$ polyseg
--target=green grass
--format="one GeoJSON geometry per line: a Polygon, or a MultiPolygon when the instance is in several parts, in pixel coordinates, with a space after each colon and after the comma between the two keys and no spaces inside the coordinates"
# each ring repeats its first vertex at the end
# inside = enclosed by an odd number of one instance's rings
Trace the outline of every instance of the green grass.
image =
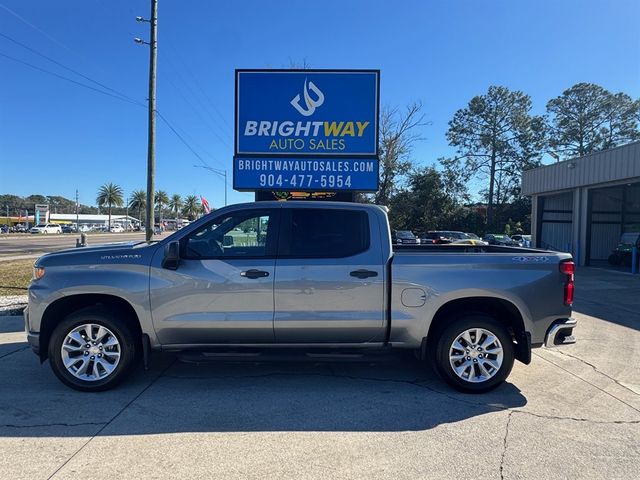
{"type": "Polygon", "coordinates": [[[234,245],[237,246],[254,246],[256,243],[256,237],[257,237],[256,233],[246,233],[239,231],[233,231],[229,232],[225,235],[233,237],[234,245]]]}
{"type": "Polygon", "coordinates": [[[24,259],[22,260],[0,262],[0,295],[19,295],[26,294],[26,289],[32,277],[33,265],[35,259],[24,259]]]}

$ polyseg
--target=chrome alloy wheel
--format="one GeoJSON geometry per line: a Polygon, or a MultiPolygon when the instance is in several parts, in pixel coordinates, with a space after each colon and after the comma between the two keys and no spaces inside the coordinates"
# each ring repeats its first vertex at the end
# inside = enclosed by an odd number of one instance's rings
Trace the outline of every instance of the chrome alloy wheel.
{"type": "Polygon", "coordinates": [[[61,351],[62,361],[67,371],[77,378],[84,381],[96,381],[106,378],[114,372],[120,360],[121,348],[120,344],[113,332],[101,325],[95,324],[84,324],[76,327],[67,334],[62,344],[61,351]]]}
{"type": "Polygon", "coordinates": [[[480,383],[489,380],[499,371],[503,361],[503,351],[502,346],[497,336],[489,330],[482,328],[472,328],[464,331],[454,340],[449,351],[449,359],[451,367],[457,376],[463,380],[473,383],[480,383]]]}

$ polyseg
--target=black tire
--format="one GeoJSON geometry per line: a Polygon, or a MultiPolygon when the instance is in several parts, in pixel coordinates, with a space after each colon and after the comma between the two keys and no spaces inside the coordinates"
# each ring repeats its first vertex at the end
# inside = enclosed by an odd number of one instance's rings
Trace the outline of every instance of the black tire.
{"type": "Polygon", "coordinates": [[[614,254],[609,255],[608,259],[608,263],[613,266],[617,266],[620,265],[621,261],[622,260],[618,254],[612,253],[614,254]]]}
{"type": "Polygon", "coordinates": [[[512,338],[505,326],[489,315],[481,314],[468,314],[463,316],[455,317],[452,322],[443,329],[438,337],[434,357],[434,366],[436,371],[444,381],[457,390],[467,393],[482,393],[493,389],[503,383],[510,373],[515,359],[512,338]],[[458,336],[466,330],[476,328],[487,330],[497,337],[502,347],[502,363],[495,374],[486,380],[475,383],[459,377],[455,372],[451,364],[449,356],[451,346],[458,336]]]}
{"type": "Polygon", "coordinates": [[[76,390],[88,392],[109,390],[124,380],[131,370],[135,360],[139,342],[129,326],[116,313],[100,307],[89,307],[78,311],[68,316],[56,327],[51,336],[48,347],[48,355],[53,372],[64,384],[76,390]],[[68,371],[64,365],[61,350],[66,337],[73,329],[84,324],[91,324],[100,325],[111,331],[118,341],[120,348],[120,355],[118,363],[111,373],[104,378],[91,381],[79,379],[68,371]]]}

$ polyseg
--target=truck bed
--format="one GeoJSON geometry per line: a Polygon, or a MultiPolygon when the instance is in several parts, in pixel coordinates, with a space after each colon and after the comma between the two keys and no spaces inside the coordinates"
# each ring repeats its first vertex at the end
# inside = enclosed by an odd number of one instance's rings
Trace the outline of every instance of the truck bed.
{"type": "Polygon", "coordinates": [[[407,252],[412,253],[450,253],[454,252],[469,253],[495,253],[546,254],[553,253],[546,250],[521,247],[515,247],[491,245],[475,245],[453,244],[433,244],[429,245],[393,245],[393,252],[403,253],[407,252]]]}

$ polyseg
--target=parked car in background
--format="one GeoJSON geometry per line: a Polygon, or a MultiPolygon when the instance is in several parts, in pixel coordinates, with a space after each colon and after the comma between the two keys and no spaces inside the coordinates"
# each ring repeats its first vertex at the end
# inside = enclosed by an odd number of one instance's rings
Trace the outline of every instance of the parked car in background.
{"type": "Polygon", "coordinates": [[[439,239],[438,235],[437,235],[433,233],[427,233],[423,234],[419,235],[420,244],[423,245],[437,244],[439,239]]]}
{"type": "Polygon", "coordinates": [[[622,234],[619,243],[609,256],[608,259],[609,264],[616,266],[622,264],[626,266],[631,266],[632,260],[632,250],[634,246],[640,250],[640,232],[628,232],[622,234]]]}
{"type": "MultiPolygon", "coordinates": [[[[419,236],[421,244],[439,244],[460,243],[459,240],[476,240],[482,242],[482,240],[476,235],[458,231],[430,231],[419,236]]],[[[466,244],[476,244],[472,242],[466,242],[466,244]]]]}
{"type": "Polygon", "coordinates": [[[124,229],[122,225],[118,224],[115,224],[110,227],[110,232],[113,233],[123,233],[124,231],[124,229]]]}
{"type": "Polygon", "coordinates": [[[504,234],[486,234],[483,239],[485,241],[490,245],[513,246],[517,247],[522,246],[517,242],[513,241],[508,235],[504,234]]]}
{"type": "Polygon", "coordinates": [[[21,224],[16,224],[14,227],[14,232],[19,233],[25,233],[27,232],[27,228],[25,225],[21,224]]]}
{"type": "Polygon", "coordinates": [[[519,243],[521,247],[531,247],[531,235],[527,235],[515,234],[516,235],[511,235],[511,239],[514,241],[519,243]]]}
{"type": "Polygon", "coordinates": [[[65,234],[74,233],[74,230],[73,226],[69,225],[63,225],[61,228],[61,232],[65,234]]]}
{"type": "Polygon", "coordinates": [[[481,246],[485,246],[489,245],[489,243],[480,239],[466,238],[464,239],[456,240],[450,243],[453,245],[468,245],[481,246]]]}
{"type": "Polygon", "coordinates": [[[9,233],[10,229],[8,225],[4,224],[1,224],[0,227],[0,233],[4,234],[9,233]]]}
{"type": "Polygon", "coordinates": [[[420,240],[409,230],[392,230],[391,234],[392,238],[392,243],[395,244],[411,245],[411,244],[415,245],[420,244],[420,240]]]}
{"type": "Polygon", "coordinates": [[[35,226],[31,228],[30,233],[35,234],[48,234],[52,233],[57,234],[63,233],[60,225],[49,223],[46,224],[40,224],[35,226]]]}

